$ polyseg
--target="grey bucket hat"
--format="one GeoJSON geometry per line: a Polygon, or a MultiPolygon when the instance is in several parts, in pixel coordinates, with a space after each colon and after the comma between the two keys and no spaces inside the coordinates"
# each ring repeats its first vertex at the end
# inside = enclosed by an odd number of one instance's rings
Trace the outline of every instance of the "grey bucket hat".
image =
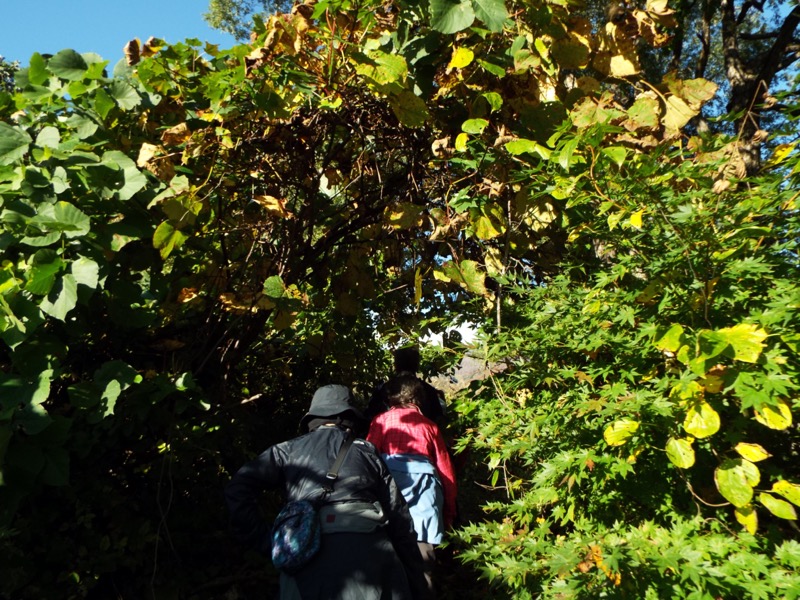
{"type": "Polygon", "coordinates": [[[349,412],[357,419],[364,421],[364,415],[351,404],[353,397],[350,391],[346,386],[333,384],[321,387],[314,393],[309,410],[305,416],[301,419],[300,424],[301,429],[305,428],[310,420],[317,418],[327,418],[339,416],[349,412]]]}

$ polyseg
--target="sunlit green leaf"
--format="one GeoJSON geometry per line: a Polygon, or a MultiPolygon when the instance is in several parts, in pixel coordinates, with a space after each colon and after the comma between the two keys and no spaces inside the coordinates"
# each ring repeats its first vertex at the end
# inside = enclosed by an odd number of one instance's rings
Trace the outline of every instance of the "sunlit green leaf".
{"type": "Polygon", "coordinates": [[[57,281],[46,298],[39,305],[42,311],[56,319],[64,321],[67,315],[77,304],[77,283],[73,274],[65,274],[57,280],[57,281]]]}
{"type": "Polygon", "coordinates": [[[20,159],[27,153],[29,146],[33,141],[26,131],[18,127],[10,125],[4,121],[0,121],[0,165],[8,165],[20,159]]]}
{"type": "Polygon", "coordinates": [[[108,89],[110,95],[123,110],[131,110],[136,107],[141,103],[141,97],[133,87],[128,83],[120,79],[115,79],[112,84],[108,89]]]}
{"type": "Polygon", "coordinates": [[[70,269],[78,285],[83,285],[91,289],[97,288],[99,281],[99,265],[93,260],[86,257],[80,257],[72,263],[70,269]]]}
{"type": "Polygon", "coordinates": [[[79,80],[83,78],[88,68],[88,65],[83,57],[75,51],[70,49],[66,49],[59,52],[49,59],[47,66],[49,70],[59,77],[72,81],[79,80]]]}
{"type": "Polygon", "coordinates": [[[482,133],[489,124],[488,120],[477,118],[479,119],[470,119],[462,123],[462,131],[469,134],[478,135],[482,133]]]}
{"type": "Polygon", "coordinates": [[[684,469],[692,467],[695,462],[695,455],[691,441],[684,438],[670,438],[666,445],[666,450],[667,456],[671,462],[680,468],[684,469]]]}
{"type": "Polygon", "coordinates": [[[749,504],[753,496],[752,473],[748,474],[749,469],[744,465],[756,466],[742,459],[729,459],[724,461],[715,471],[714,477],[717,488],[722,496],[732,504],[737,507],[741,508],[749,504]]]}
{"type": "Polygon", "coordinates": [[[768,493],[763,492],[758,495],[759,502],[767,508],[771,513],[780,518],[791,520],[797,520],[797,514],[795,508],[791,504],[768,493]]]}

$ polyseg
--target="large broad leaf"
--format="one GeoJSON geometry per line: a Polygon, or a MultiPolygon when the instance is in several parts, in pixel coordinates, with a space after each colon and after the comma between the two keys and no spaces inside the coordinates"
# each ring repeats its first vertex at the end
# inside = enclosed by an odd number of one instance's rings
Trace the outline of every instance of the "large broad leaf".
{"type": "Polygon", "coordinates": [[[141,98],[135,88],[125,81],[116,78],[108,88],[108,90],[111,96],[123,110],[131,110],[141,103],[141,98]]]}
{"type": "Polygon", "coordinates": [[[640,129],[652,130],[658,127],[659,123],[660,106],[657,99],[645,96],[637,99],[627,111],[628,115],[628,120],[623,124],[627,129],[633,131],[640,129]]]}
{"type": "Polygon", "coordinates": [[[509,16],[503,0],[473,0],[472,5],[476,16],[490,31],[500,32],[509,16]]]}
{"type": "Polygon", "coordinates": [[[448,65],[448,69],[455,68],[459,69],[464,68],[472,62],[474,58],[474,52],[470,49],[466,47],[458,47],[453,49],[453,51],[450,62],[448,65]]]}
{"type": "Polygon", "coordinates": [[[424,100],[409,90],[405,90],[396,94],[392,94],[389,98],[390,105],[395,115],[402,124],[409,127],[421,127],[430,119],[430,114],[424,100]]]}
{"type": "Polygon", "coordinates": [[[666,445],[666,453],[669,460],[678,467],[684,469],[692,467],[695,462],[695,454],[690,440],[683,438],[678,439],[674,438],[670,438],[666,445]]]}
{"type": "Polygon", "coordinates": [[[737,507],[744,507],[751,502],[753,495],[753,488],[760,479],[758,468],[752,463],[743,459],[727,459],[716,469],[714,477],[717,488],[723,497],[737,507]]]}
{"type": "Polygon", "coordinates": [[[604,432],[604,439],[609,446],[620,446],[626,443],[639,427],[640,422],[630,419],[620,419],[607,427],[604,432]]]}
{"type": "Polygon", "coordinates": [[[720,427],[720,418],[717,412],[705,401],[700,401],[692,404],[688,411],[683,424],[684,429],[691,435],[697,438],[703,438],[708,437],[716,433],[720,427]]]}
{"type": "Polygon", "coordinates": [[[545,160],[550,158],[551,153],[550,149],[540,144],[533,140],[525,139],[518,139],[507,142],[504,147],[510,154],[515,155],[523,154],[524,153],[535,154],[545,160]]]}
{"type": "Polygon", "coordinates": [[[431,27],[435,30],[447,34],[452,34],[467,28],[474,22],[475,18],[472,2],[468,0],[453,1],[451,0],[430,0],[431,20],[431,27]]]}
{"type": "Polygon", "coordinates": [[[71,264],[71,271],[77,283],[93,289],[97,288],[99,281],[99,266],[95,261],[85,257],[80,257],[71,264]]]}
{"type": "Polygon", "coordinates": [[[39,305],[42,311],[56,319],[64,321],[67,314],[77,305],[77,283],[73,274],[64,274],[53,288],[50,293],[39,305]]]}
{"type": "Polygon", "coordinates": [[[485,130],[489,123],[486,119],[478,118],[468,119],[462,123],[462,131],[469,134],[477,135],[481,134],[485,130]]]}
{"type": "Polygon", "coordinates": [[[676,78],[673,72],[665,75],[663,82],[667,84],[669,91],[684,100],[689,107],[694,110],[699,110],[709,100],[715,95],[718,86],[714,83],[704,79],[681,80],[676,78]]]}
{"type": "Polygon", "coordinates": [[[715,332],[719,337],[727,342],[734,349],[734,359],[745,362],[751,363],[755,363],[758,359],[764,347],[764,341],[768,335],[766,331],[754,324],[747,324],[743,323],[732,327],[721,329],[715,332]]]}
{"type": "Polygon", "coordinates": [[[75,130],[75,135],[80,139],[86,139],[95,133],[100,126],[93,120],[88,117],[77,114],[73,114],[67,119],[66,123],[75,130]]]}
{"type": "Polygon", "coordinates": [[[88,64],[80,54],[68,48],[57,53],[49,60],[48,65],[49,70],[59,77],[66,80],[75,81],[83,79],[88,68],[88,64]]]}
{"type": "Polygon", "coordinates": [[[485,273],[479,270],[479,265],[476,261],[466,260],[458,264],[452,262],[448,262],[442,265],[441,271],[435,270],[434,275],[437,279],[445,281],[453,281],[457,282],[469,291],[479,295],[486,295],[487,291],[485,287],[485,273]]]}
{"type": "Polygon", "coordinates": [[[569,38],[564,40],[559,40],[552,45],[551,52],[553,58],[562,69],[578,69],[585,68],[589,61],[591,48],[585,44],[573,38],[569,38]]]}
{"type": "Polygon", "coordinates": [[[784,480],[779,480],[773,484],[772,489],[773,492],[779,494],[794,504],[800,506],[800,485],[791,483],[784,480]]]}
{"type": "Polygon", "coordinates": [[[127,155],[119,151],[110,151],[103,154],[102,163],[112,168],[118,168],[122,170],[124,180],[121,186],[117,187],[115,190],[121,200],[127,200],[131,198],[148,183],[145,176],[137,167],[134,161],[127,155]]]}
{"type": "Polygon", "coordinates": [[[0,165],[9,165],[23,157],[26,153],[33,140],[27,132],[20,128],[12,126],[3,121],[0,121],[0,165]]]}
{"type": "Polygon", "coordinates": [[[372,80],[379,85],[384,85],[404,79],[408,73],[408,67],[405,58],[398,55],[385,53],[379,50],[372,50],[366,55],[361,55],[364,62],[360,62],[356,64],[356,71],[360,74],[372,80]]]}
{"type": "Polygon", "coordinates": [[[171,254],[174,249],[179,248],[188,237],[187,235],[176,229],[167,221],[160,223],[153,235],[153,244],[154,248],[158,249],[163,259],[166,258],[171,254]]]}
{"type": "Polygon", "coordinates": [[[665,332],[654,339],[653,343],[656,348],[662,351],[666,351],[674,353],[684,344],[684,330],[682,326],[678,324],[674,324],[665,332]]]}
{"type": "Polygon", "coordinates": [[[25,290],[35,295],[44,296],[48,294],[55,283],[57,274],[64,268],[64,261],[54,255],[53,251],[43,250],[36,255],[36,259],[26,274],[25,290]],[[42,260],[38,258],[44,253],[49,253],[50,260],[42,260]]]}
{"type": "Polygon", "coordinates": [[[45,126],[39,133],[36,138],[36,145],[43,148],[46,147],[53,148],[57,148],[60,142],[60,134],[58,128],[51,126],[45,126]]]}
{"type": "Polygon", "coordinates": [[[680,129],[688,123],[691,119],[697,115],[699,111],[692,110],[682,99],[676,96],[667,96],[665,103],[665,113],[662,119],[664,125],[667,130],[676,131],[680,129]]]}
{"type": "Polygon", "coordinates": [[[760,423],[772,429],[779,430],[787,429],[791,425],[793,420],[791,409],[786,401],[780,399],[777,404],[773,406],[769,405],[764,405],[755,410],[755,419],[760,423]]]}
{"type": "Polygon", "coordinates": [[[61,201],[54,204],[53,217],[51,227],[62,231],[67,238],[81,237],[89,233],[91,225],[89,217],[79,209],[68,202],[61,201]]]}
{"type": "Polygon", "coordinates": [[[285,286],[282,278],[277,274],[266,279],[263,285],[263,294],[271,298],[279,298],[283,297],[285,290],[285,286]]]}
{"type": "Polygon", "coordinates": [[[742,507],[735,507],[734,513],[737,520],[749,533],[754,534],[757,532],[758,522],[757,514],[753,505],[749,504],[742,507]]]}
{"type": "Polygon", "coordinates": [[[34,435],[45,429],[53,420],[42,405],[50,394],[51,384],[54,373],[52,369],[45,369],[38,373],[34,380],[24,381],[16,377],[0,377],[0,395],[6,402],[0,401],[0,407],[5,408],[9,407],[8,399],[11,401],[10,407],[14,409],[14,423],[30,435],[34,435]]]}
{"type": "Polygon", "coordinates": [[[773,514],[778,517],[789,520],[797,520],[797,515],[795,509],[791,504],[763,491],[758,497],[759,502],[769,510],[773,514]]]}
{"type": "Polygon", "coordinates": [[[736,445],[735,449],[739,455],[748,460],[755,463],[770,457],[771,456],[761,445],[742,442],[736,445]]]}

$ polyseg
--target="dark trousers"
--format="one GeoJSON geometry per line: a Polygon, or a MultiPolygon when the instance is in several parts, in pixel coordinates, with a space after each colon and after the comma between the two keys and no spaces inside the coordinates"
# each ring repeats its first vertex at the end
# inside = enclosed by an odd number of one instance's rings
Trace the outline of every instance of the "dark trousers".
{"type": "Polygon", "coordinates": [[[435,548],[433,544],[418,541],[418,545],[423,561],[423,566],[425,578],[428,588],[430,600],[436,598],[434,583],[434,573],[436,565],[435,548]]]}

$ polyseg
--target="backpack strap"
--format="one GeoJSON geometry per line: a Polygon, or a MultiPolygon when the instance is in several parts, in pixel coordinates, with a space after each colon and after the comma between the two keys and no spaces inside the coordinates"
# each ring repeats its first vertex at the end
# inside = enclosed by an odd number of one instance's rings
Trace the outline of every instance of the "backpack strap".
{"type": "Polygon", "coordinates": [[[335,461],[326,475],[327,482],[323,487],[323,499],[333,491],[333,484],[338,477],[338,473],[353,442],[353,436],[351,431],[347,428],[345,439],[337,454],[335,461]]]}

